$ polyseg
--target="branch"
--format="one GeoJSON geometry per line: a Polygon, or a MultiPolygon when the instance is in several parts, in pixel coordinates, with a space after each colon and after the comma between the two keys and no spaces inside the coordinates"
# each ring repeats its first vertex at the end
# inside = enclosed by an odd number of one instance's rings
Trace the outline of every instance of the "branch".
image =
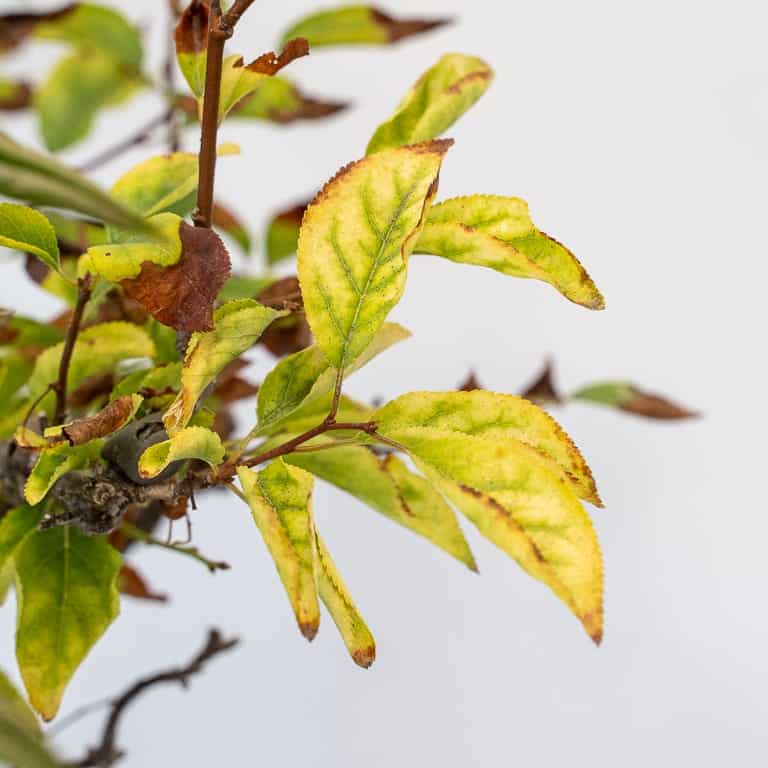
{"type": "Polygon", "coordinates": [[[110,714],[106,722],[100,745],[91,749],[86,757],[75,765],[81,768],[109,768],[124,755],[116,744],[118,726],[122,716],[135,699],[148,689],[159,684],[178,682],[186,689],[190,678],[202,672],[204,665],[214,657],[233,648],[240,642],[236,638],[224,640],[218,630],[212,629],[203,648],[186,666],[170,669],[139,680],[112,702],[110,714]]]}
{"type": "Polygon", "coordinates": [[[54,424],[60,424],[63,420],[66,413],[67,395],[67,385],[70,363],[81,324],[85,307],[91,296],[91,276],[87,275],[78,279],[78,293],[77,302],[69,326],[59,367],[58,381],[51,387],[56,393],[56,405],[54,419],[54,424]]]}
{"type": "Polygon", "coordinates": [[[230,10],[229,10],[221,21],[221,29],[228,30],[230,35],[243,14],[247,11],[249,7],[253,4],[254,0],[235,0],[230,10]]]}

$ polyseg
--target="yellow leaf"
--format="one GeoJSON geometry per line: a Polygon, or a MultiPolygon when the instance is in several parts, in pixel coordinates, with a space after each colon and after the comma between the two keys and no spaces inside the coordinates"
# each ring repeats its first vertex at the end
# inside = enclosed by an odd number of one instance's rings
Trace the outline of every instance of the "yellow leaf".
{"type": "Polygon", "coordinates": [[[220,436],[209,429],[199,426],[191,426],[183,429],[174,434],[169,440],[154,444],[145,450],[141,456],[138,465],[139,473],[142,478],[152,478],[157,476],[173,463],[184,460],[195,459],[204,461],[212,467],[216,467],[223,461],[225,452],[220,436]]]}

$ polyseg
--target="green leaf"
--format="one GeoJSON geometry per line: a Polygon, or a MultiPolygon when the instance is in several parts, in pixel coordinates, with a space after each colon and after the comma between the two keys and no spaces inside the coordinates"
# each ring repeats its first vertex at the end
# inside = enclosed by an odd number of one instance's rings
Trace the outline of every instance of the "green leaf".
{"type": "MultiPolygon", "coordinates": [[[[198,155],[191,153],[178,152],[148,159],[140,163],[127,172],[116,182],[111,191],[112,197],[127,208],[144,217],[148,217],[167,212],[174,213],[182,217],[187,215],[194,209],[198,183],[198,155]]],[[[239,154],[239,149],[236,144],[226,143],[219,146],[217,152],[219,157],[239,154]]]]}
{"type": "Polygon", "coordinates": [[[33,369],[32,364],[25,355],[14,353],[4,354],[0,359],[0,413],[6,413],[13,395],[28,381],[33,369]]]}
{"type": "Polygon", "coordinates": [[[451,199],[430,208],[426,224],[416,245],[415,252],[440,256],[456,262],[488,267],[509,276],[536,279],[550,284],[569,300],[591,309],[604,309],[604,299],[582,265],[567,248],[535,227],[530,217],[527,204],[518,198],[483,195],[476,195],[451,199]]]}
{"type": "Polygon", "coordinates": [[[300,630],[308,640],[312,640],[317,632],[320,621],[317,588],[317,577],[315,572],[316,544],[311,504],[313,480],[311,475],[296,467],[291,467],[278,458],[259,473],[243,467],[238,468],[238,475],[255,522],[273,558],[291,604],[300,630]]]}
{"type": "Polygon", "coordinates": [[[93,54],[87,56],[75,54],[63,59],[56,65],[46,80],[35,92],[35,106],[38,114],[42,136],[47,148],[52,151],[59,151],[79,142],[89,134],[96,114],[110,103],[116,91],[124,86],[126,77],[119,61],[103,55],[93,54]]]}
{"type": "Polygon", "coordinates": [[[52,269],[56,270],[60,269],[60,258],[58,244],[55,231],[44,215],[33,209],[20,205],[5,203],[0,203],[0,245],[17,250],[34,254],[52,269]]]}
{"type": "MultiPolygon", "coordinates": [[[[81,331],[74,347],[68,375],[68,388],[70,392],[86,379],[96,375],[112,372],[119,363],[130,358],[154,357],[155,351],[154,344],[144,329],[127,322],[100,323],[81,331]]],[[[32,403],[43,394],[50,384],[56,381],[64,344],[63,342],[47,349],[39,355],[28,383],[29,393],[27,402],[32,403]]],[[[38,406],[48,414],[52,415],[54,396],[50,393],[41,400],[38,406]]]]}
{"type": "Polygon", "coordinates": [[[65,42],[69,43],[82,52],[90,54],[100,53],[117,61],[125,68],[138,71],[142,61],[142,45],[139,30],[131,24],[118,12],[108,7],[87,3],[75,3],[70,12],[58,15],[55,19],[39,24],[34,32],[38,38],[65,42]]]}
{"type": "Polygon", "coordinates": [[[0,131],[0,194],[29,203],[67,209],[79,212],[120,227],[145,230],[146,226],[142,219],[116,202],[81,175],[49,157],[22,146],[0,131]]]}
{"type": "Polygon", "coordinates": [[[658,420],[675,420],[696,418],[699,414],[670,400],[664,396],[643,390],[628,382],[620,381],[606,381],[583,387],[571,395],[571,399],[593,403],[615,408],[635,415],[658,420]]]}
{"type": "Polygon", "coordinates": [[[303,202],[284,210],[280,211],[272,217],[268,225],[266,243],[267,260],[270,265],[274,265],[288,258],[296,253],[300,229],[304,213],[309,203],[303,202]]]}
{"type": "Polygon", "coordinates": [[[352,658],[358,666],[369,668],[374,661],[376,651],[375,640],[355,604],[320,535],[315,530],[316,544],[316,568],[318,576],[319,595],[332,617],[352,658]]]}
{"type": "Polygon", "coordinates": [[[71,446],[66,443],[56,445],[49,449],[41,451],[40,455],[25,484],[24,493],[26,501],[31,505],[36,505],[41,501],[60,478],[67,473],[84,468],[99,460],[103,441],[95,440],[79,446],[71,446]]]}
{"type": "Polygon", "coordinates": [[[182,429],[172,436],[169,440],[155,444],[145,450],[138,463],[139,473],[142,478],[152,478],[157,476],[171,464],[178,461],[193,459],[202,460],[214,468],[223,462],[225,451],[219,435],[209,429],[199,426],[193,426],[182,429]]]}
{"type": "Polygon", "coordinates": [[[32,705],[47,721],[56,715],[65,689],[70,679],[87,654],[119,612],[119,602],[116,582],[121,563],[120,557],[105,538],[88,536],[71,527],[58,527],[30,535],[16,554],[17,598],[19,603],[16,642],[16,653],[20,671],[32,705]]]}
{"type": "Polygon", "coordinates": [[[163,420],[168,433],[172,436],[178,432],[189,422],[198,399],[207,387],[229,363],[251,347],[274,320],[287,314],[263,306],[254,300],[244,299],[223,304],[214,314],[214,331],[193,334],[188,345],[182,369],[182,388],[177,398],[165,414],[163,420]]]}
{"type": "Polygon", "coordinates": [[[378,456],[365,446],[339,446],[329,450],[294,454],[286,458],[289,462],[340,488],[395,522],[427,539],[472,569],[477,570],[474,558],[451,509],[427,480],[409,470],[405,464],[393,454],[378,456]]]}
{"type": "Polygon", "coordinates": [[[395,19],[373,6],[361,5],[347,5],[309,14],[295,23],[283,34],[283,41],[298,37],[306,38],[312,47],[352,44],[390,44],[407,37],[428,31],[448,23],[447,19],[395,19]]]}
{"type": "Polygon", "coordinates": [[[560,467],[575,492],[582,498],[598,506],[602,506],[593,476],[580,451],[558,423],[542,408],[520,397],[482,390],[467,392],[412,392],[393,400],[374,414],[373,420],[386,424],[388,429],[431,427],[490,439],[496,441],[516,441],[531,447],[560,467]]]}
{"type": "Polygon", "coordinates": [[[181,377],[181,362],[159,365],[148,370],[135,371],[124,378],[115,386],[111,394],[111,399],[137,393],[143,389],[148,397],[150,392],[161,392],[170,389],[177,391],[180,387],[181,377]]]}
{"type": "Polygon", "coordinates": [[[62,764],[46,749],[38,722],[35,715],[4,673],[0,670],[0,762],[20,768],[62,768],[62,764]]]}
{"type": "Polygon", "coordinates": [[[458,54],[446,54],[412,86],[390,119],[380,125],[374,134],[366,150],[369,155],[384,149],[427,141],[439,137],[465,113],[486,91],[493,77],[493,73],[487,63],[480,58],[458,54]]]}
{"type": "MultiPolygon", "coordinates": [[[[15,315],[8,320],[5,330],[14,337],[8,343],[19,350],[27,347],[35,347],[44,348],[62,341],[64,337],[64,332],[61,328],[31,318],[15,315]]],[[[4,399],[2,394],[3,390],[0,383],[0,400],[4,399]]]]}
{"type": "MultiPolygon", "coordinates": [[[[464,432],[441,426],[407,426],[399,422],[399,413],[389,418],[386,405],[383,413],[374,414],[380,434],[404,447],[427,477],[485,536],[513,558],[530,575],[546,584],[577,616],[592,639],[599,644],[603,629],[603,595],[602,562],[598,541],[591,522],[559,465],[529,445],[504,435],[476,436],[469,424],[464,432]]],[[[435,422],[440,422],[438,411],[435,422]]]]}
{"type": "Polygon", "coordinates": [[[220,292],[218,298],[219,302],[223,303],[239,299],[253,298],[269,285],[274,282],[274,278],[270,277],[261,277],[245,275],[234,275],[229,278],[220,292]]]}
{"type": "Polygon", "coordinates": [[[43,515],[43,507],[37,507],[22,506],[10,509],[0,521],[0,572],[10,564],[15,553],[24,540],[37,526],[43,515]]]}
{"type": "MultiPolygon", "coordinates": [[[[337,371],[318,348],[313,346],[283,358],[265,378],[259,390],[257,409],[259,431],[270,429],[282,421],[302,405],[334,389],[337,371]]],[[[345,378],[350,375],[387,349],[410,336],[410,332],[396,323],[385,323],[358,359],[344,370],[345,378]]]]}
{"type": "Polygon", "coordinates": [[[435,193],[442,158],[452,142],[442,140],[409,147],[386,150],[347,166],[328,182],[305,213],[298,246],[298,272],[308,322],[323,353],[335,368],[347,368],[369,344],[403,293],[409,256],[421,230],[426,212],[435,193]]]}
{"type": "Polygon", "coordinates": [[[160,213],[147,220],[153,227],[153,233],[143,233],[123,232],[115,233],[114,242],[90,247],[79,260],[78,271],[80,276],[90,273],[96,274],[114,283],[126,279],[135,278],[141,273],[143,265],[147,262],[166,267],[176,264],[182,256],[182,245],[179,229],[182,222],[180,217],[172,213],[160,213]]]}

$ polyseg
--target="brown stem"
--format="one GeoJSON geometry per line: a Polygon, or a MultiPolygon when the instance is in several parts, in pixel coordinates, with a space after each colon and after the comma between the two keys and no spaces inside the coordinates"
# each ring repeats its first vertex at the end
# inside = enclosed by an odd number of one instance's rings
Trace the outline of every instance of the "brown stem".
{"type": "Polygon", "coordinates": [[[211,629],[209,633],[205,645],[186,666],[169,669],[139,680],[112,702],[110,713],[105,725],[100,745],[89,751],[88,755],[76,765],[82,768],[107,768],[120,759],[122,753],[117,746],[117,731],[122,716],[135,699],[148,689],[160,684],[177,682],[186,688],[191,677],[200,673],[207,662],[216,656],[233,648],[239,642],[236,638],[225,640],[217,629],[211,629]]]}
{"type": "Polygon", "coordinates": [[[231,8],[223,18],[221,24],[222,28],[230,30],[230,34],[242,16],[248,9],[253,4],[254,0],[236,0],[233,4],[231,8]]]}
{"type": "Polygon", "coordinates": [[[56,405],[54,417],[54,424],[61,424],[66,414],[67,400],[67,382],[71,360],[86,305],[91,296],[92,281],[90,274],[78,279],[78,291],[77,302],[72,315],[62,353],[57,382],[51,387],[56,393],[56,405]]]}

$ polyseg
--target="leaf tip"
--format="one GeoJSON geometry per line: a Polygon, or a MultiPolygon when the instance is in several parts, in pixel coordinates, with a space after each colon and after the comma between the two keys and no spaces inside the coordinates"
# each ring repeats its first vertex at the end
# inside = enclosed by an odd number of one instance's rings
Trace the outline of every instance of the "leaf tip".
{"type": "Polygon", "coordinates": [[[367,669],[371,667],[375,660],[376,654],[376,649],[374,644],[356,649],[352,652],[352,659],[359,667],[367,669]]]}
{"type": "Polygon", "coordinates": [[[319,619],[311,619],[313,620],[299,622],[299,628],[302,635],[310,642],[315,638],[319,629],[319,619]]]}

